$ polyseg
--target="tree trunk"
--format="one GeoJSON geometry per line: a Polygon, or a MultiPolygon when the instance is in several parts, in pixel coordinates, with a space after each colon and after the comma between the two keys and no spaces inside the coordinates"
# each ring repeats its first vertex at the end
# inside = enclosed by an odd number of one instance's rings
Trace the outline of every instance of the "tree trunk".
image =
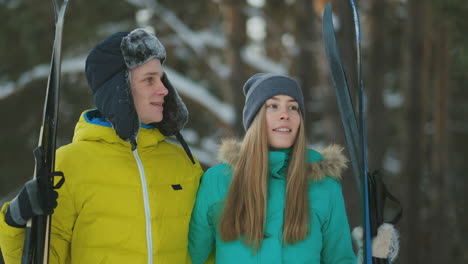
{"type": "Polygon", "coordinates": [[[369,48],[369,56],[366,64],[363,70],[367,73],[364,79],[364,83],[368,97],[368,102],[366,111],[367,115],[368,155],[369,168],[372,170],[377,169],[381,169],[383,165],[384,156],[388,146],[388,123],[382,120],[387,120],[384,102],[383,93],[385,86],[384,77],[386,69],[386,48],[385,44],[386,38],[385,13],[385,9],[387,5],[386,0],[370,0],[370,10],[365,24],[368,26],[370,43],[369,48]]]}
{"type": "Polygon", "coordinates": [[[245,0],[222,0],[220,3],[221,10],[224,22],[224,31],[226,35],[226,45],[224,50],[224,54],[227,64],[230,69],[227,85],[229,93],[223,93],[226,95],[225,99],[235,107],[236,119],[233,129],[234,135],[230,136],[241,136],[243,133],[242,116],[242,112],[244,101],[244,97],[242,88],[244,83],[247,79],[245,68],[241,55],[242,50],[245,46],[247,40],[246,31],[246,15],[244,14],[245,0]]]}
{"type": "Polygon", "coordinates": [[[434,126],[432,144],[433,149],[432,154],[432,166],[433,182],[430,184],[434,187],[435,193],[433,203],[431,207],[433,218],[431,228],[433,230],[445,226],[447,232],[429,232],[432,234],[430,252],[437,252],[437,254],[430,256],[432,263],[456,263],[448,250],[456,245],[451,241],[457,241],[455,237],[450,238],[449,233],[458,234],[457,230],[454,229],[452,216],[454,216],[453,206],[454,202],[450,196],[450,187],[448,149],[448,117],[449,71],[449,50],[447,28],[446,22],[437,23],[436,31],[435,56],[434,66],[435,82],[434,106],[433,108],[434,126]]]}
{"type": "MultiPolygon", "coordinates": [[[[303,93],[306,110],[305,117],[311,120],[312,112],[312,107],[308,107],[312,104],[312,96],[314,87],[316,87],[317,73],[314,49],[314,43],[316,40],[316,32],[315,28],[316,24],[315,15],[312,1],[308,0],[298,0],[295,4],[295,27],[294,34],[298,51],[293,60],[294,75],[298,77],[303,93]]],[[[312,122],[306,122],[306,135],[310,141],[312,136],[312,122]]]]}
{"type": "Polygon", "coordinates": [[[404,145],[405,151],[403,172],[402,177],[407,180],[406,187],[405,219],[403,219],[406,224],[403,233],[406,234],[407,239],[402,241],[402,248],[407,249],[407,254],[405,263],[420,263],[425,242],[422,238],[422,227],[425,220],[421,216],[421,209],[423,208],[422,195],[422,180],[425,175],[424,159],[426,151],[426,137],[424,132],[424,128],[426,123],[426,110],[428,82],[427,84],[429,61],[428,45],[431,42],[426,40],[427,21],[427,10],[428,6],[424,0],[409,0],[408,21],[408,66],[407,74],[408,72],[406,104],[406,141],[404,145]]]}

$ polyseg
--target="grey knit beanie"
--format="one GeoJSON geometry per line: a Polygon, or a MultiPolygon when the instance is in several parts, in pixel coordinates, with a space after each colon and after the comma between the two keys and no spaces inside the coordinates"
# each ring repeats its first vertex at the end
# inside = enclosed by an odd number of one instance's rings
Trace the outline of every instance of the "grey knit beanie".
{"type": "Polygon", "coordinates": [[[266,73],[258,73],[249,78],[244,85],[243,90],[246,97],[243,112],[243,124],[246,131],[247,131],[260,108],[266,100],[276,95],[287,95],[292,97],[298,102],[301,114],[303,118],[305,113],[304,102],[302,91],[295,80],[285,76],[266,73]]]}

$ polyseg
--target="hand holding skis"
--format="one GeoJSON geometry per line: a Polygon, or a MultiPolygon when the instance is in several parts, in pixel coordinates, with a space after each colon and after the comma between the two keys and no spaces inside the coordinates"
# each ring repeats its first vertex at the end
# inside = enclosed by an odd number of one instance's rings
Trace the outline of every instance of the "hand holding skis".
{"type": "MultiPolygon", "coordinates": [[[[36,163],[34,173],[34,178],[37,183],[38,189],[45,190],[44,194],[46,195],[55,188],[60,188],[64,181],[63,173],[55,171],[55,151],[56,135],[58,119],[58,102],[61,71],[61,55],[62,33],[65,11],[69,0],[64,0],[60,6],[55,0],[53,1],[55,12],[55,37],[54,41],[47,88],[43,112],[43,117],[38,146],[35,150],[34,153],[36,163]],[[56,187],[53,183],[55,176],[61,176],[62,178],[56,187]]],[[[50,217],[39,214],[27,221],[26,228],[22,259],[22,264],[28,264],[32,263],[37,264],[48,263],[51,219],[50,217]]],[[[45,202],[51,200],[46,198],[45,202]]]]}
{"type": "MultiPolygon", "coordinates": [[[[377,235],[372,239],[372,257],[379,259],[387,259],[392,262],[397,256],[399,252],[399,234],[392,224],[386,223],[380,225],[377,231],[377,235]]],[[[358,263],[363,263],[363,230],[361,226],[354,228],[352,232],[352,236],[355,243],[358,249],[358,263]]]]}
{"type": "Polygon", "coordinates": [[[8,225],[15,227],[25,227],[27,221],[35,216],[42,215],[48,215],[52,214],[57,205],[58,192],[47,186],[43,186],[38,182],[37,177],[27,182],[16,196],[10,203],[5,215],[5,220],[8,225]]]}

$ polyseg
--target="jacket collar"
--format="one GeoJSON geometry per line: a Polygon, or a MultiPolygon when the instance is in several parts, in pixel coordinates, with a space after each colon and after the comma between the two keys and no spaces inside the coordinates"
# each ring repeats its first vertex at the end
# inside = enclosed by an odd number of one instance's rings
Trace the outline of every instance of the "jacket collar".
{"type": "MultiPolygon", "coordinates": [[[[130,149],[130,142],[124,141],[117,135],[110,122],[103,118],[100,114],[98,110],[88,110],[83,112],[75,128],[75,133],[72,141],[103,141],[108,143],[125,145],[130,149]]],[[[137,136],[138,148],[154,146],[166,138],[158,129],[147,125],[141,125],[139,129],[137,136]]]]}
{"type": "Polygon", "coordinates": [[[276,178],[285,178],[287,167],[289,163],[291,149],[289,147],[288,149],[284,149],[274,150],[269,151],[269,171],[272,176],[276,178]]]}
{"type": "MultiPolygon", "coordinates": [[[[307,149],[307,159],[310,175],[313,180],[318,180],[323,179],[326,175],[336,179],[341,179],[341,174],[347,167],[348,160],[342,153],[343,148],[338,145],[331,145],[321,150],[307,149]]],[[[269,151],[269,170],[273,177],[278,177],[283,178],[285,174],[283,170],[285,170],[289,161],[290,149],[284,149],[278,150],[269,151]]],[[[239,157],[241,146],[241,142],[237,140],[232,139],[223,141],[218,152],[218,159],[228,164],[232,165],[236,163],[239,157]]]]}
{"type": "MultiPolygon", "coordinates": [[[[291,152],[291,148],[285,149],[269,150],[269,171],[273,177],[278,178],[285,178],[287,170],[287,167],[289,163],[291,152]]],[[[307,162],[310,163],[315,162],[319,162],[323,160],[323,156],[318,151],[311,149],[307,149],[307,162]]]]}

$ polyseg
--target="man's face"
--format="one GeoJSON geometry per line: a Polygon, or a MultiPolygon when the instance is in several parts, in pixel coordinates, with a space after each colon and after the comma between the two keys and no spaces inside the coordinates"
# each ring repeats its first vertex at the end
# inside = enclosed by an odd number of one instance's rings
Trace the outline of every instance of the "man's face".
{"type": "Polygon", "coordinates": [[[281,149],[290,147],[294,144],[301,122],[301,117],[299,111],[299,105],[292,97],[285,95],[278,95],[268,99],[265,103],[266,107],[266,122],[268,141],[270,147],[281,149]]]}
{"type": "Polygon", "coordinates": [[[168,94],[168,90],[161,81],[164,73],[159,59],[152,59],[151,60],[131,70],[131,83],[134,102],[137,113],[141,123],[148,124],[162,121],[163,117],[164,101],[164,97],[168,94]]]}

